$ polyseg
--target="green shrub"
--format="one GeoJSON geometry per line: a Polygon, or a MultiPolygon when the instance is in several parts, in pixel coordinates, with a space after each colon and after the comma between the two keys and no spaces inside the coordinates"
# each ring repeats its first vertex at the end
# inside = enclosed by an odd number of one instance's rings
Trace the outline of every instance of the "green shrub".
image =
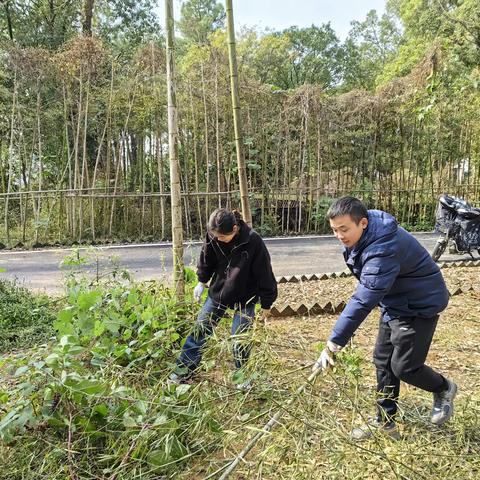
{"type": "Polygon", "coordinates": [[[52,299],[45,295],[35,294],[11,281],[5,280],[0,280],[0,352],[15,349],[27,347],[44,342],[53,336],[53,324],[56,314],[52,299]]]}
{"type": "Polygon", "coordinates": [[[44,434],[52,443],[53,451],[48,451],[50,469],[61,469],[66,460],[63,455],[57,459],[53,453],[62,450],[74,431],[75,443],[74,450],[96,452],[101,458],[89,459],[87,454],[82,460],[86,478],[116,475],[133,478],[151,478],[173,470],[201,447],[204,437],[195,435],[198,430],[215,433],[219,428],[204,400],[191,385],[168,386],[164,380],[173,368],[173,360],[199,306],[190,302],[192,291],[187,290],[187,303],[178,303],[169,289],[155,282],[136,283],[124,278],[110,280],[101,285],[91,285],[87,279],[78,280],[72,275],[68,280],[68,292],[65,306],[58,313],[54,326],[57,336],[56,342],[10,359],[7,369],[11,381],[8,388],[0,389],[0,442],[11,445],[31,441],[32,437],[41,438],[44,434]],[[135,460],[124,465],[123,458],[135,460]]]}

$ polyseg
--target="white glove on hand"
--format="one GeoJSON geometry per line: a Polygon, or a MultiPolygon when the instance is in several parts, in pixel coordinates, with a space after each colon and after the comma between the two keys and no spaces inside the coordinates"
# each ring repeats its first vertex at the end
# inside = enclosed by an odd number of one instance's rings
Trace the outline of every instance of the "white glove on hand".
{"type": "Polygon", "coordinates": [[[324,370],[330,367],[335,365],[335,353],[339,352],[342,347],[328,340],[326,346],[322,351],[320,356],[317,360],[312,368],[312,373],[319,369],[324,370]]]}
{"type": "Polygon", "coordinates": [[[205,289],[205,285],[203,283],[199,282],[195,287],[193,293],[194,298],[197,303],[200,303],[202,295],[205,289]]]}

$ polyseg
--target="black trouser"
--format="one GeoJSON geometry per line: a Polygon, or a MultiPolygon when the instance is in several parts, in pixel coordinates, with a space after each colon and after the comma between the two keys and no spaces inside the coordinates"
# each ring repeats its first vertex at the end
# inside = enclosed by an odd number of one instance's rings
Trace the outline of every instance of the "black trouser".
{"type": "Polygon", "coordinates": [[[399,318],[386,322],[380,319],[379,331],[374,353],[374,362],[377,373],[377,401],[378,417],[384,419],[393,419],[397,412],[397,403],[400,387],[400,380],[429,392],[441,392],[444,388],[444,377],[424,364],[429,350],[438,319],[438,315],[431,318],[407,317],[399,318]]]}

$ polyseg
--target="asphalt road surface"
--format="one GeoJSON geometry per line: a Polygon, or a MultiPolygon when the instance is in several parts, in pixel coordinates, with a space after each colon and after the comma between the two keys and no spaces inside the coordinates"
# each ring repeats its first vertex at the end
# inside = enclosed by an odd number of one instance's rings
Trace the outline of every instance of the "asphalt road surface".
{"type": "MultiPolygon", "coordinates": [[[[271,255],[274,272],[276,276],[340,271],[345,269],[340,243],[332,236],[311,236],[305,237],[274,238],[265,240],[271,255]]],[[[81,254],[85,254],[91,259],[82,269],[91,277],[105,274],[114,268],[112,260],[121,268],[126,269],[138,280],[159,279],[168,279],[172,266],[171,244],[149,244],[97,247],[88,249],[89,253],[84,249],[80,250],[81,254]]],[[[27,251],[0,251],[0,267],[7,269],[0,277],[15,280],[20,284],[35,290],[50,292],[62,292],[65,279],[65,274],[68,269],[60,266],[63,259],[72,253],[72,249],[47,249],[27,251]]],[[[196,242],[186,244],[184,260],[187,266],[195,266],[201,244],[196,242]]],[[[438,235],[431,233],[420,233],[415,235],[431,253],[438,235]]],[[[466,258],[444,253],[442,260],[466,258]]]]}

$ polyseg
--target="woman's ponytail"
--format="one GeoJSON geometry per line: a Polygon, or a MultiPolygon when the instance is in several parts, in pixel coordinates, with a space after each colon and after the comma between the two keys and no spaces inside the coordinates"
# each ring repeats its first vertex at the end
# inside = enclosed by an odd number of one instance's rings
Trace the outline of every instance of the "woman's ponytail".
{"type": "Polygon", "coordinates": [[[236,209],[235,209],[233,210],[232,211],[233,216],[234,215],[237,226],[242,219],[243,221],[242,215],[240,211],[236,209]]]}

